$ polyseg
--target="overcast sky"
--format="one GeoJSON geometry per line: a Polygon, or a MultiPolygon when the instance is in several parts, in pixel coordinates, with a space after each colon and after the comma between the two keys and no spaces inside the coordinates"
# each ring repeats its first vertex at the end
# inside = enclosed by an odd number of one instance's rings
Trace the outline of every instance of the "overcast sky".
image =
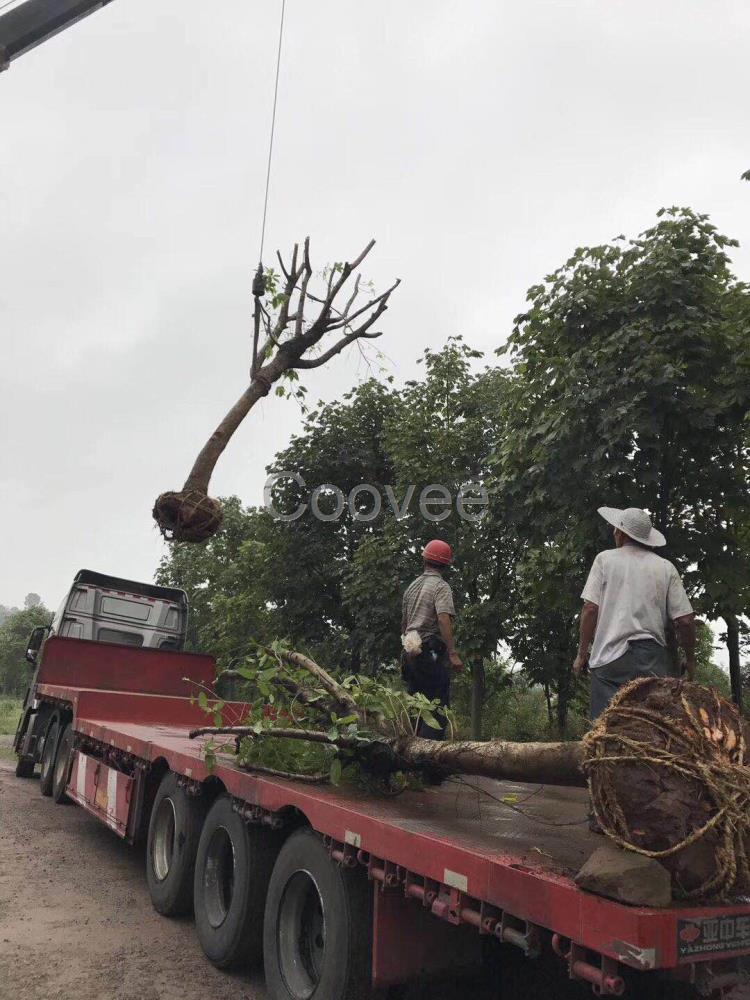
{"type": "MultiPolygon", "coordinates": [[[[164,547],[149,514],[156,494],[182,485],[197,450],[243,387],[248,360],[251,276],[257,256],[280,0],[117,0],[12,64],[0,78],[0,404],[2,415],[0,603],[19,604],[30,590],[55,607],[80,567],[150,580],[164,547]]],[[[750,6],[741,0],[612,0],[557,2],[478,0],[288,0],[267,242],[270,251],[310,234],[315,264],[354,255],[372,235],[379,240],[367,271],[381,288],[397,276],[403,281],[383,322],[382,345],[399,380],[410,378],[419,353],[458,332],[489,353],[503,342],[531,284],[562,262],[575,246],[634,234],[651,224],[660,205],[681,203],[709,213],[720,228],[745,242],[750,218],[750,187],[738,178],[750,165],[748,134],[750,6]]],[[[272,397],[254,411],[221,458],[211,487],[214,495],[237,493],[248,504],[260,503],[265,466],[301,424],[297,405],[272,397]]],[[[311,397],[335,398],[368,372],[354,351],[306,379],[311,397]]],[[[750,279],[750,256],[744,247],[733,255],[739,275],[750,279]]]]}

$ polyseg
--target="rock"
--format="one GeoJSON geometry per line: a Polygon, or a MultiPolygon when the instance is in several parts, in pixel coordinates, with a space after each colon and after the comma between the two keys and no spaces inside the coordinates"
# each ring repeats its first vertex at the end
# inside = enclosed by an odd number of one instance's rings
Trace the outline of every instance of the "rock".
{"type": "Polygon", "coordinates": [[[595,851],[588,859],[573,880],[582,889],[628,904],[658,907],[667,907],[672,903],[671,874],[657,861],[634,852],[620,849],[614,845],[606,844],[595,851]]]}

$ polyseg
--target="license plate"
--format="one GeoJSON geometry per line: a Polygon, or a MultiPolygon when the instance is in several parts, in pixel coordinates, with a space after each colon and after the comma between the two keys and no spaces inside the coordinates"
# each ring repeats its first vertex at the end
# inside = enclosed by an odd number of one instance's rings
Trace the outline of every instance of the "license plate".
{"type": "Polygon", "coordinates": [[[678,954],[680,958],[685,958],[716,953],[750,950],[750,914],[744,915],[699,918],[688,920],[682,919],[678,921],[678,954]]]}

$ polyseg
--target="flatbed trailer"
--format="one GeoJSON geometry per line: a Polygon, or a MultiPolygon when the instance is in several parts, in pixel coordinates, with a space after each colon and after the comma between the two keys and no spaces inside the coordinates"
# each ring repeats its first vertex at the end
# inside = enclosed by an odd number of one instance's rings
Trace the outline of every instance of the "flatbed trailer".
{"type": "MultiPolygon", "coordinates": [[[[189,730],[206,723],[206,714],[195,701],[196,684],[212,686],[215,666],[211,657],[54,637],[44,646],[34,698],[50,717],[42,758],[42,791],[77,803],[130,843],[145,837],[148,884],[155,907],[168,916],[194,907],[198,938],[208,957],[221,967],[264,958],[268,988],[274,1000],[350,1000],[413,978],[478,964],[489,941],[517,947],[531,960],[547,949],[561,958],[561,974],[590,983],[598,995],[638,995],[648,979],[684,985],[685,995],[746,996],[745,956],[750,955],[750,905],[645,907],[629,906],[580,890],[572,877],[603,840],[588,830],[584,790],[530,786],[462,778],[388,799],[351,790],[263,776],[239,768],[230,754],[220,754],[211,770],[204,759],[201,739],[189,739],[189,730]]],[[[233,703],[224,709],[233,722],[243,706],[233,703]]]]}

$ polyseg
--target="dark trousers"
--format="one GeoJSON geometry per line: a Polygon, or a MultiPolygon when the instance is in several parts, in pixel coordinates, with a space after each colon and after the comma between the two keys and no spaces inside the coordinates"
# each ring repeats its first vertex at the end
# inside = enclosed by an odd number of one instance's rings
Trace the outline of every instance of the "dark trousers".
{"type": "Polygon", "coordinates": [[[654,676],[665,677],[669,675],[671,667],[671,659],[668,649],[651,639],[639,639],[629,642],[627,651],[617,659],[599,667],[591,669],[591,698],[590,715],[592,722],[600,715],[620,688],[638,677],[654,676]]]}
{"type": "MultiPolygon", "coordinates": [[[[415,657],[409,658],[404,655],[402,659],[402,674],[409,694],[422,693],[429,701],[438,700],[444,707],[450,707],[450,693],[451,669],[445,646],[442,640],[428,640],[423,641],[423,650],[415,657]]],[[[420,720],[416,734],[424,739],[443,740],[445,736],[446,719],[442,712],[434,712],[435,717],[441,728],[437,730],[420,720]]]]}

